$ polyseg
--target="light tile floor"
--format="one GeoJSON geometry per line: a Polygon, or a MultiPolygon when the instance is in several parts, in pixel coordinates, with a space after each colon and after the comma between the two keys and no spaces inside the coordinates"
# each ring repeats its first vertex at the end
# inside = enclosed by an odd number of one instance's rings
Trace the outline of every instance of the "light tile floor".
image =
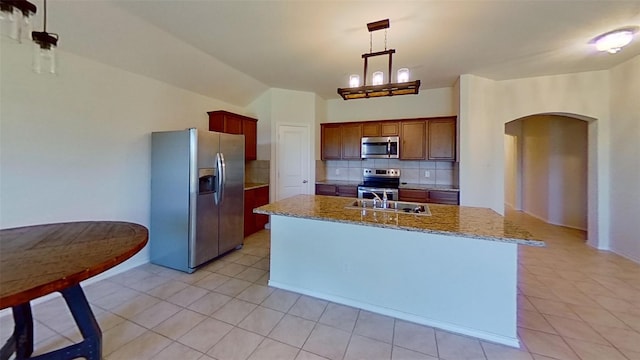
{"type": "MultiPolygon", "coordinates": [[[[224,360],[247,359],[309,360],[320,359],[431,359],[542,360],[547,359],[618,360],[640,360],[640,266],[615,254],[596,250],[585,245],[585,232],[550,225],[518,212],[508,211],[507,218],[523,226],[549,245],[545,248],[520,246],[518,313],[518,332],[523,346],[519,350],[273,288],[267,287],[269,263],[269,231],[262,231],[247,238],[243,249],[229,254],[190,275],[148,264],[91,285],[85,289],[103,332],[103,354],[107,360],[134,359],[224,360]]],[[[80,336],[62,300],[58,298],[34,307],[36,353],[41,353],[79,341],[80,336]]],[[[6,315],[0,321],[0,330],[3,340],[11,332],[12,318],[6,315]]]]}

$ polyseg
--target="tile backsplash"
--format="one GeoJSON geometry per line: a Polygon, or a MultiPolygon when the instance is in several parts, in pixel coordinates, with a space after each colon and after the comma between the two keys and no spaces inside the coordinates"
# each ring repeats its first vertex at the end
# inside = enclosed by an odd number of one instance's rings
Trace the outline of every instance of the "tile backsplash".
{"type": "Polygon", "coordinates": [[[352,161],[340,160],[336,160],[316,161],[316,180],[334,180],[360,182],[362,181],[363,168],[395,168],[400,169],[401,178],[401,182],[416,184],[458,186],[458,163],[449,162],[427,161],[415,161],[391,159],[366,159],[361,161],[357,160],[352,161]],[[424,176],[427,170],[429,173],[429,177],[424,176]]]}
{"type": "Polygon", "coordinates": [[[253,161],[245,161],[245,182],[254,183],[269,183],[270,177],[270,160],[255,160],[253,161]]]}

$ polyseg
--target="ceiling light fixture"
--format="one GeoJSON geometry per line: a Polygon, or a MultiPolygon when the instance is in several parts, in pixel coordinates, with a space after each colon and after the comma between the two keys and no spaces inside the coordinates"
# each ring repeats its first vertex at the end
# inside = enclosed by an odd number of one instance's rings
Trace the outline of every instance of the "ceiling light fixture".
{"type": "Polygon", "coordinates": [[[31,17],[37,12],[37,6],[26,0],[0,0],[0,18],[2,33],[19,42],[25,39],[32,39],[34,43],[33,64],[33,70],[37,73],[48,73],[55,74],[57,70],[55,51],[59,38],[58,34],[47,32],[47,0],[44,0],[44,8],[43,31],[31,31],[32,27],[31,17]]]}
{"type": "Polygon", "coordinates": [[[363,83],[360,87],[359,75],[349,75],[349,88],[338,88],[337,92],[344,100],[388,96],[414,94],[418,94],[421,80],[409,81],[409,69],[403,68],[398,70],[395,83],[392,83],[392,57],[396,49],[387,49],[387,30],[390,26],[389,19],[386,19],[366,24],[370,35],[370,52],[361,55],[364,61],[363,83]],[[368,58],[388,55],[388,82],[384,84],[384,73],[381,71],[377,71],[372,74],[372,85],[367,85],[368,58]],[[372,32],[385,29],[385,51],[372,52],[372,32]]]}
{"type": "Polygon", "coordinates": [[[19,42],[30,37],[31,33],[31,22],[32,16],[37,12],[37,7],[32,3],[26,0],[0,0],[0,21],[2,24],[2,31],[10,38],[19,42]]]}
{"type": "Polygon", "coordinates": [[[47,21],[47,0],[44,0],[44,15],[43,32],[33,31],[32,36],[34,43],[33,66],[34,72],[38,73],[47,72],[51,74],[56,74],[57,70],[55,49],[59,38],[58,34],[53,33],[49,33],[46,31],[47,21]]]}
{"type": "Polygon", "coordinates": [[[637,30],[637,27],[628,27],[611,31],[604,34],[598,36],[591,41],[596,47],[597,51],[605,51],[611,54],[614,54],[618,52],[625,46],[629,44],[632,40],[634,35],[637,30]]]}

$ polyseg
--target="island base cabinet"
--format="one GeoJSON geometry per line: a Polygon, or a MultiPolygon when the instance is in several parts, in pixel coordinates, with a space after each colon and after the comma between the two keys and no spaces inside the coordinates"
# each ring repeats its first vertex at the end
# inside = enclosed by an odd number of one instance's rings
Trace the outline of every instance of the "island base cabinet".
{"type": "Polygon", "coordinates": [[[279,288],[397,318],[475,337],[515,347],[519,345],[516,330],[517,245],[513,243],[351,224],[339,223],[277,215],[271,215],[271,254],[269,286],[279,288]]]}

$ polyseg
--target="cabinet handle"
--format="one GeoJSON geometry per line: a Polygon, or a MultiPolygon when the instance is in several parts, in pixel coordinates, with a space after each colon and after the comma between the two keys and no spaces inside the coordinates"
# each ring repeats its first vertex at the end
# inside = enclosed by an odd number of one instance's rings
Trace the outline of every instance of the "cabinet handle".
{"type": "Polygon", "coordinates": [[[308,180],[304,180],[302,181],[304,184],[308,183],[308,180]]]}

